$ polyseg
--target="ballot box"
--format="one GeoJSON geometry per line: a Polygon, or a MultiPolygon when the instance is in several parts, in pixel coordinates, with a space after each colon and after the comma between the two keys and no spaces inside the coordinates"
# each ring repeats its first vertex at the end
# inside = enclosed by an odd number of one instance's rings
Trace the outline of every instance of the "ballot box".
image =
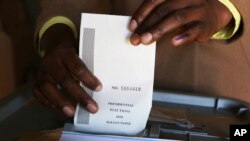
{"type": "Polygon", "coordinates": [[[200,96],[203,94],[195,94],[177,93],[161,91],[154,91],[153,98],[153,105],[146,129],[138,136],[119,136],[115,135],[93,134],[83,133],[75,131],[73,123],[66,123],[60,140],[63,141],[69,140],[80,141],[88,140],[119,141],[135,140],[152,141],[180,140],[189,141],[225,141],[230,140],[230,136],[234,137],[238,135],[238,140],[243,140],[246,138],[241,138],[245,132],[246,136],[249,127],[250,119],[249,107],[249,103],[242,101],[220,97],[214,97],[200,96]],[[243,130],[238,129],[233,130],[235,126],[239,127],[243,126],[247,128],[243,130]]]}

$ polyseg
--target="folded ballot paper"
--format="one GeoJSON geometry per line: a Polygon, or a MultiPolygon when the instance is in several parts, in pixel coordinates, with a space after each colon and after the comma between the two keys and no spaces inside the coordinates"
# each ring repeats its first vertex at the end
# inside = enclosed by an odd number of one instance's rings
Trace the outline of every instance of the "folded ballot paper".
{"type": "Polygon", "coordinates": [[[118,16],[94,14],[84,14],[82,16],[80,38],[80,46],[79,53],[80,57],[87,66],[89,70],[93,72],[103,84],[103,89],[99,92],[92,91],[83,86],[88,93],[99,104],[99,110],[96,114],[92,114],[85,110],[85,108],[78,104],[74,120],[75,130],[90,133],[112,134],[127,135],[136,135],[144,130],[152,105],[153,83],[155,59],[155,53],[156,45],[155,43],[145,46],[144,45],[134,46],[130,43],[129,38],[131,33],[128,29],[128,24],[131,17],[123,16],[118,16]]]}

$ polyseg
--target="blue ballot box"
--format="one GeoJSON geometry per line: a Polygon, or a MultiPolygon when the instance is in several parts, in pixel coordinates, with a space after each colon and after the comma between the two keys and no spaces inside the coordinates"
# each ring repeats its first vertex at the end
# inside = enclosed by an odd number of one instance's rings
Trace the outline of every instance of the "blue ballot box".
{"type": "Polygon", "coordinates": [[[137,137],[119,136],[105,135],[95,134],[91,134],[76,132],[72,123],[66,123],[61,137],[61,141],[65,141],[71,139],[76,141],[89,140],[120,141],[132,141],[137,140],[150,141],[173,140],[196,141],[228,141],[233,133],[230,133],[230,126],[234,125],[245,126],[249,126],[250,120],[249,104],[245,102],[232,99],[223,98],[219,97],[210,97],[202,96],[198,94],[176,93],[159,91],[154,91],[153,105],[146,129],[142,134],[137,137]]]}

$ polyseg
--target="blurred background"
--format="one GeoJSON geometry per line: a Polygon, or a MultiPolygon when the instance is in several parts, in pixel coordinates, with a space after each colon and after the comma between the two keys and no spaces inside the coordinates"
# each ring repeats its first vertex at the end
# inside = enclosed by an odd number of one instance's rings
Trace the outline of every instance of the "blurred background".
{"type": "Polygon", "coordinates": [[[39,7],[39,0],[0,0],[0,100],[2,99],[19,87],[28,82],[34,79],[35,75],[35,69],[38,62],[38,57],[35,50],[33,43],[33,38],[35,22],[39,7]]]}

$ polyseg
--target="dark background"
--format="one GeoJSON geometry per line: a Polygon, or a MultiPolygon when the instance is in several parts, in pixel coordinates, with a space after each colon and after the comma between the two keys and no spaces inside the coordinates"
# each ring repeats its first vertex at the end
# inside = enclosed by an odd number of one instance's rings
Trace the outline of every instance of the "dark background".
{"type": "Polygon", "coordinates": [[[35,77],[34,75],[35,69],[38,63],[38,57],[34,48],[33,42],[34,28],[35,24],[35,20],[39,10],[39,0],[0,0],[0,19],[1,23],[0,28],[0,85],[0,99],[1,99],[19,87],[31,80],[35,77]]]}

